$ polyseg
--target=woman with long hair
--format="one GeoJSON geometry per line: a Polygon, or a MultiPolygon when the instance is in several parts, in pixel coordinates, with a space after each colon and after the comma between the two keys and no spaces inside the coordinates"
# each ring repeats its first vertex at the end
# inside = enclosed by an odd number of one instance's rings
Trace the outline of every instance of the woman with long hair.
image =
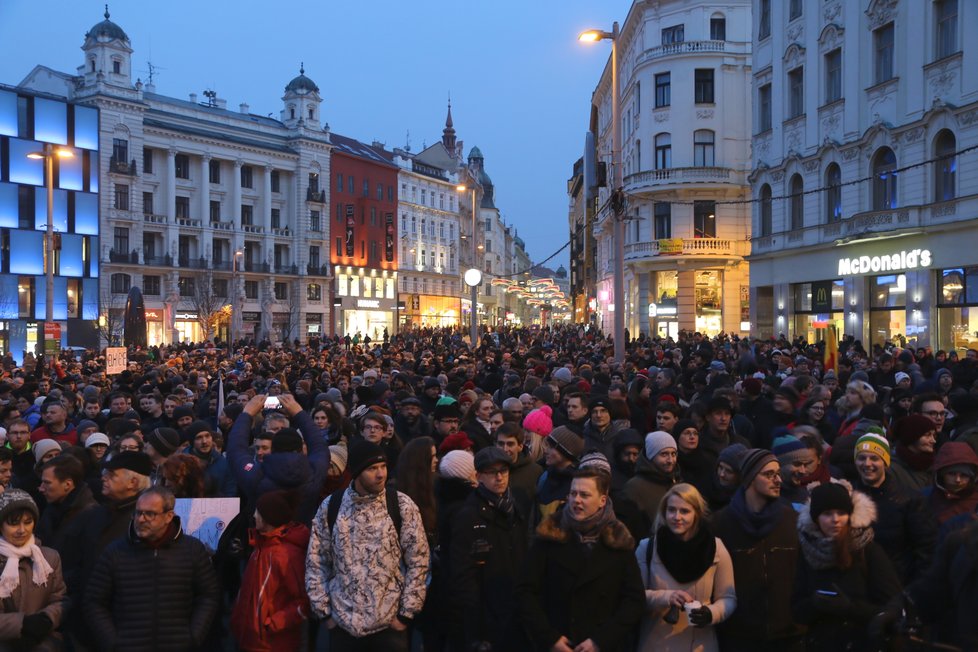
{"type": "Polygon", "coordinates": [[[876,403],[876,390],[868,383],[861,380],[851,380],[847,386],[844,398],[845,410],[845,418],[840,426],[837,438],[842,438],[851,434],[862,417],[862,413],[865,407],[876,403]]]}
{"type": "Polygon", "coordinates": [[[204,472],[200,464],[194,456],[183,453],[177,453],[166,458],[161,467],[161,484],[171,490],[176,498],[200,498],[205,497],[206,482],[204,472]]]}
{"type": "Polygon", "coordinates": [[[491,398],[486,395],[473,401],[466,411],[459,428],[466,433],[474,444],[475,451],[493,445],[490,430],[491,426],[489,420],[495,406],[491,398]]]}
{"type": "Polygon", "coordinates": [[[654,431],[656,413],[655,408],[651,401],[651,384],[647,376],[638,373],[632,381],[629,387],[627,395],[627,401],[630,414],[631,427],[643,433],[654,431]]]}
{"type": "Polygon", "coordinates": [[[876,519],[876,506],[869,497],[852,489],[843,481],[820,484],[812,490],[810,502],[802,508],[797,521],[800,545],[792,604],[792,608],[796,621],[807,626],[806,649],[810,652],[873,649],[867,629],[870,622],[901,590],[900,582],[889,558],[880,546],[873,541],[874,533],[872,525],[876,519]]]}
{"type": "Polygon", "coordinates": [[[636,552],[645,589],[646,611],[641,626],[639,650],[683,651],[692,650],[707,652],[719,650],[714,627],[731,615],[737,606],[732,561],[721,540],[713,536],[708,525],[708,508],[705,500],[696,488],[684,482],[671,488],[660,502],[652,536],[641,541],[636,552]]]}
{"type": "Polygon", "coordinates": [[[828,409],[827,402],[822,396],[812,396],[806,400],[799,411],[798,419],[794,424],[811,426],[817,429],[823,441],[831,444],[835,439],[836,435],[836,431],[827,417],[827,413],[828,409]]]}
{"type": "Polygon", "coordinates": [[[55,550],[40,546],[35,539],[34,530],[39,518],[37,505],[27,492],[9,487],[0,496],[0,593],[0,646],[14,650],[61,650],[61,635],[55,631],[61,622],[66,589],[62,574],[60,555],[55,550]]]}
{"type": "Polygon", "coordinates": [[[426,534],[431,545],[437,543],[437,515],[434,488],[435,474],[437,470],[437,453],[433,437],[419,437],[408,442],[400,453],[396,474],[398,490],[409,496],[419,508],[426,534]]]}

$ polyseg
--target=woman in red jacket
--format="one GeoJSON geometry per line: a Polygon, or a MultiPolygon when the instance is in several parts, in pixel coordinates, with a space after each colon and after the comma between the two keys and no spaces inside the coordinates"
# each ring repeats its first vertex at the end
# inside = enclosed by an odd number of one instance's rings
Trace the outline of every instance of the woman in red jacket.
{"type": "Polygon", "coordinates": [[[305,589],[305,556],[310,534],[308,527],[293,520],[297,502],[294,494],[281,490],[264,493],[257,501],[255,515],[256,529],[250,532],[250,540],[254,549],[245,570],[239,595],[232,611],[230,623],[232,633],[242,652],[274,652],[282,650],[298,650],[301,646],[303,625],[311,611],[305,589]]]}

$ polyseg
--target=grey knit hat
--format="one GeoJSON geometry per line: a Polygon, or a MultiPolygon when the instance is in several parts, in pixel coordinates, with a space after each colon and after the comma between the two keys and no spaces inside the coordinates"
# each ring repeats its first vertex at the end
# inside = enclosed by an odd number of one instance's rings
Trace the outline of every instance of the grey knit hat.
{"type": "Polygon", "coordinates": [[[4,523],[8,515],[12,514],[21,509],[26,509],[32,513],[36,523],[39,518],[39,511],[35,502],[27,492],[23,490],[14,488],[7,488],[0,496],[0,523],[4,523]]]}
{"type": "Polygon", "coordinates": [[[551,431],[546,440],[575,465],[579,464],[580,456],[584,450],[584,439],[576,433],[565,426],[558,426],[551,431]]]}

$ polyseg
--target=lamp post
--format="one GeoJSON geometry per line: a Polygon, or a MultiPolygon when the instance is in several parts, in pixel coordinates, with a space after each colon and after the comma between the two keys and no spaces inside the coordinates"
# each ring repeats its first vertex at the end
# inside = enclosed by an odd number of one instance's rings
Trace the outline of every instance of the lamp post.
{"type": "MultiPolygon", "coordinates": [[[[471,289],[470,336],[472,349],[476,348],[478,341],[478,324],[477,309],[478,287],[482,281],[482,274],[477,265],[477,240],[476,236],[477,188],[474,183],[471,189],[472,195],[472,227],[471,231],[472,245],[472,265],[464,274],[463,280],[471,289]]],[[[456,187],[457,192],[463,193],[468,190],[467,186],[461,184],[456,187]]]]}
{"type": "Polygon", "coordinates": [[[240,300],[240,294],[238,294],[239,276],[238,259],[244,256],[244,252],[240,250],[235,250],[232,262],[232,310],[230,323],[229,344],[229,355],[233,357],[234,343],[239,330],[237,322],[242,317],[241,312],[243,308],[243,304],[240,300]],[[235,301],[240,305],[234,306],[235,301]]]}
{"type": "Polygon", "coordinates": [[[45,182],[47,198],[47,218],[45,242],[46,303],[45,319],[46,325],[54,322],[54,257],[55,253],[53,212],[54,192],[54,161],[56,157],[65,158],[71,158],[74,154],[70,149],[57,147],[50,143],[44,143],[42,152],[31,152],[27,154],[28,158],[36,160],[44,159],[45,163],[45,182]]]}
{"type": "Polygon", "coordinates": [[[610,40],[612,44],[611,57],[612,92],[612,158],[613,182],[611,207],[613,212],[614,272],[613,282],[614,328],[614,360],[619,363],[623,362],[625,346],[624,337],[624,322],[625,312],[623,255],[624,227],[621,212],[622,202],[615,196],[621,192],[622,180],[621,160],[620,103],[619,81],[617,66],[617,41],[620,33],[618,22],[614,22],[612,31],[588,30],[579,34],[578,41],[591,43],[603,40],[610,40]]]}

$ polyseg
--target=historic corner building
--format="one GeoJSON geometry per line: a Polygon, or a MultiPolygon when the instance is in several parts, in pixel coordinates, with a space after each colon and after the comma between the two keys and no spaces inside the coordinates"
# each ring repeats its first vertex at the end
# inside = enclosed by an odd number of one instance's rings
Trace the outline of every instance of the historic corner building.
{"type": "Polygon", "coordinates": [[[625,307],[614,306],[614,244],[612,211],[607,207],[614,174],[612,163],[612,75],[610,59],[592,97],[591,125],[598,159],[607,163],[607,187],[601,189],[595,207],[582,205],[580,183],[570,180],[571,207],[569,217],[574,245],[573,281],[575,318],[594,322],[610,332],[616,310],[626,310],[625,327],[633,335],[676,336],[681,329],[714,335],[720,332],[747,334],[748,263],[750,222],[748,175],[750,169],[749,84],[751,70],[750,1],[731,2],[675,1],[633,4],[617,39],[620,90],[621,170],[626,197],[624,251],[625,307]],[[583,238],[577,231],[584,225],[594,225],[583,238]]]}
{"type": "Polygon", "coordinates": [[[978,348],[978,151],[968,149],[978,146],[978,46],[970,42],[964,27],[978,22],[978,6],[970,2],[837,2],[813,3],[755,1],[754,36],[753,238],[751,259],[751,333],[764,337],[781,334],[822,340],[829,324],[869,345],[890,341],[945,349],[978,348]]]}
{"type": "MultiPolygon", "coordinates": [[[[100,314],[118,327],[129,288],[141,287],[145,301],[149,343],[156,344],[203,340],[206,324],[218,327],[211,334],[221,338],[251,336],[275,341],[301,339],[324,332],[329,312],[328,299],[329,190],[330,134],[322,122],[320,88],[302,71],[285,86],[279,119],[252,114],[246,103],[231,111],[214,90],[180,99],[157,94],[153,85],[132,79],[133,50],[128,35],[106,16],[85,34],[80,65],[74,75],[37,65],[19,85],[18,93],[30,89],[69,99],[77,119],[79,105],[90,107],[97,130],[82,147],[102,148],[90,157],[92,180],[71,193],[103,191],[92,213],[99,219],[94,227],[79,227],[77,203],[68,202],[68,221],[75,210],[75,232],[89,237],[91,256],[88,274],[101,267],[100,314]]],[[[102,334],[103,341],[121,336],[121,330],[102,334]]]]}
{"type": "Polygon", "coordinates": [[[334,321],[333,330],[338,333],[381,340],[386,329],[388,335],[394,335],[398,307],[397,274],[397,226],[396,222],[398,169],[392,154],[379,143],[367,144],[334,133],[330,135],[333,146],[331,164],[333,176],[331,199],[334,208],[331,230],[335,243],[329,258],[335,270],[334,321]]]}
{"type": "Polygon", "coordinates": [[[61,327],[61,346],[97,347],[98,335],[95,326],[99,316],[99,208],[98,154],[99,150],[99,110],[67,102],[62,98],[0,85],[0,354],[10,352],[19,364],[27,353],[37,354],[44,338],[47,280],[46,275],[47,185],[50,180],[53,190],[53,318],[61,327]],[[47,179],[45,160],[34,155],[53,156],[53,178],[47,179]]]}

